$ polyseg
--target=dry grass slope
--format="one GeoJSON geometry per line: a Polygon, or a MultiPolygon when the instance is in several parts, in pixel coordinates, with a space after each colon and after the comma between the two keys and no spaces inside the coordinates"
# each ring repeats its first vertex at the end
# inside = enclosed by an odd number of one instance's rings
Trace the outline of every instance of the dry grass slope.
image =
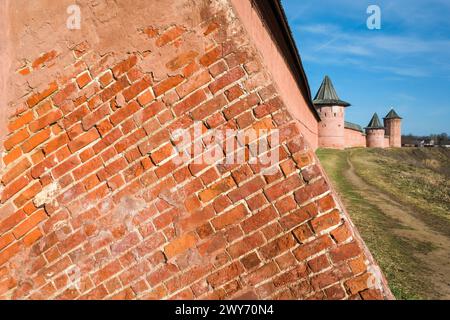
{"type": "Polygon", "coordinates": [[[450,204],[450,149],[365,149],[335,150],[318,150],[318,155],[328,174],[341,196],[359,231],[387,276],[391,288],[398,299],[409,299],[450,298],[450,284],[448,279],[450,260],[450,204]]]}

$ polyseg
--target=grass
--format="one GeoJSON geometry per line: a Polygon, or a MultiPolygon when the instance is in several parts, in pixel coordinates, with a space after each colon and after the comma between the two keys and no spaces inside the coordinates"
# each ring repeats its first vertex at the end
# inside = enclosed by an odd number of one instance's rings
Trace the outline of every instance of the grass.
{"type": "Polygon", "coordinates": [[[427,149],[423,148],[403,148],[401,149],[356,149],[345,152],[349,152],[357,174],[367,182],[382,190],[404,204],[412,207],[420,214],[419,218],[437,231],[450,236],[450,150],[438,148],[427,149]]]}
{"type": "Polygon", "coordinates": [[[424,280],[423,274],[429,272],[423,264],[414,255],[418,253],[426,253],[433,250],[433,245],[426,241],[415,241],[396,235],[392,230],[406,228],[398,221],[388,216],[378,207],[365,198],[368,196],[363,194],[345,177],[344,172],[350,168],[346,158],[350,157],[356,173],[367,183],[377,187],[378,189],[417,211],[423,221],[439,231],[450,232],[449,217],[449,169],[450,154],[448,150],[414,149],[354,149],[341,151],[337,150],[319,149],[317,154],[327,173],[341,197],[352,219],[364,240],[387,277],[391,290],[397,299],[426,299],[433,290],[429,281],[424,280]]]}

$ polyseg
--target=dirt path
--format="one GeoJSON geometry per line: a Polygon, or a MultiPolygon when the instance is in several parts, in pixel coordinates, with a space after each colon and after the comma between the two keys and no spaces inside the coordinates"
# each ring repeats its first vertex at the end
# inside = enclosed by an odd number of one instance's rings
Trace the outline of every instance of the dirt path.
{"type": "Polygon", "coordinates": [[[378,207],[384,214],[399,221],[406,229],[393,229],[397,235],[407,239],[430,242],[434,249],[425,254],[419,252],[415,255],[431,272],[424,276],[432,283],[436,290],[433,298],[440,299],[450,299],[450,238],[432,230],[422,221],[411,214],[412,209],[397,202],[388,195],[384,193],[375,187],[368,184],[361,178],[357,175],[351,162],[350,154],[347,158],[349,168],[343,173],[351,184],[355,186],[355,190],[360,190],[363,197],[371,203],[378,207]]]}

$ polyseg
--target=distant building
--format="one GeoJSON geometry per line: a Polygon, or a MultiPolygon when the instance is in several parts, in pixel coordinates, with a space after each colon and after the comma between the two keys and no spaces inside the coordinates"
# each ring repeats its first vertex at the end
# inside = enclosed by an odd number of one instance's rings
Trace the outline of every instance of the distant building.
{"type": "Polygon", "coordinates": [[[401,123],[402,119],[392,108],[389,112],[383,119],[383,125],[375,112],[364,132],[360,125],[345,121],[345,110],[351,104],[339,98],[329,77],[326,75],[313,101],[313,103],[320,116],[321,120],[318,127],[318,146],[324,148],[332,148],[341,149],[355,147],[376,147],[380,148],[395,147],[401,147],[401,123]]]}

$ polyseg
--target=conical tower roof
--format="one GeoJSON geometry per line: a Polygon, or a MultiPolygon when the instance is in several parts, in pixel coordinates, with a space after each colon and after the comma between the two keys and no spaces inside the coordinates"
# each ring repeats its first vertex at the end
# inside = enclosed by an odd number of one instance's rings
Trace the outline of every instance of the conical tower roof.
{"type": "Polygon", "coordinates": [[[325,76],[319,89],[313,101],[314,105],[320,106],[321,105],[330,105],[345,106],[349,106],[351,105],[347,102],[340,100],[335,90],[330,78],[327,76],[325,76]]]}
{"type": "Polygon", "coordinates": [[[365,128],[370,129],[383,129],[384,127],[381,123],[379,118],[377,114],[378,113],[374,113],[374,114],[367,127],[365,128]]]}
{"type": "Polygon", "coordinates": [[[389,112],[384,118],[385,119],[403,119],[395,112],[396,111],[392,108],[389,112]]]}

